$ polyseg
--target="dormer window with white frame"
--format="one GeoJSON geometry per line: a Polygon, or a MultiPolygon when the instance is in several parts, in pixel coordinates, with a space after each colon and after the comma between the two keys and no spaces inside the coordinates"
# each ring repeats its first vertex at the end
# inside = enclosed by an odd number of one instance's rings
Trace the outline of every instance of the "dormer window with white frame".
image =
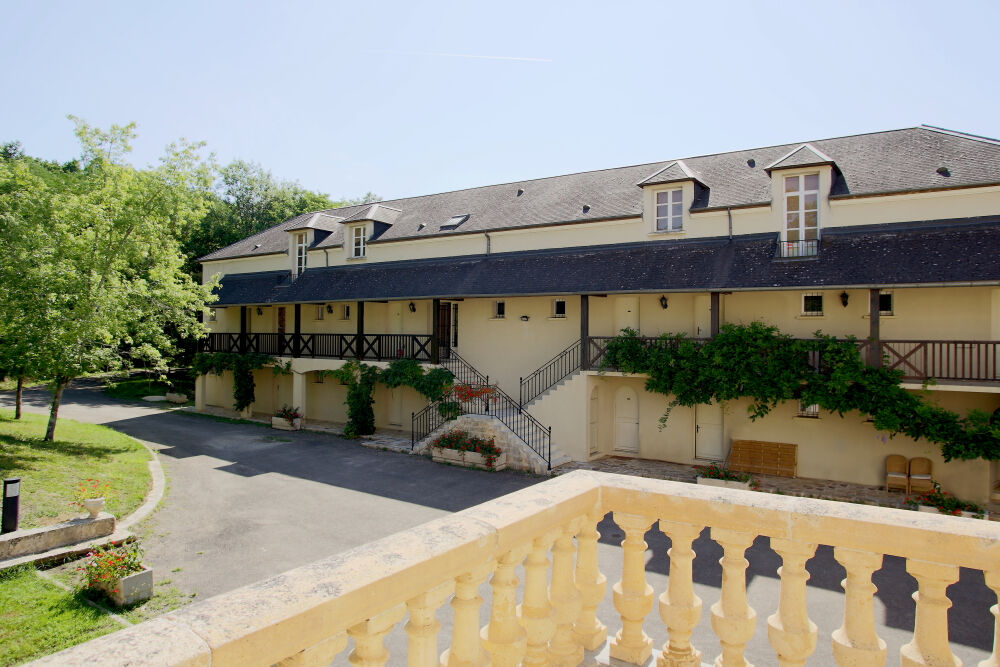
{"type": "Polygon", "coordinates": [[[655,192],[655,229],[659,232],[683,231],[683,192],[681,188],[655,192]]]}
{"type": "Polygon", "coordinates": [[[295,251],[295,274],[303,274],[307,267],[308,247],[308,236],[306,232],[295,233],[294,243],[295,251]]]}
{"type": "Polygon", "coordinates": [[[353,228],[352,233],[352,258],[363,258],[366,254],[366,244],[365,227],[362,225],[353,228]]]}
{"type": "Polygon", "coordinates": [[[818,173],[784,176],[784,201],[785,217],[782,234],[782,240],[785,245],[783,255],[787,257],[810,256],[817,254],[820,229],[819,214],[819,184],[820,178],[818,173]]]}

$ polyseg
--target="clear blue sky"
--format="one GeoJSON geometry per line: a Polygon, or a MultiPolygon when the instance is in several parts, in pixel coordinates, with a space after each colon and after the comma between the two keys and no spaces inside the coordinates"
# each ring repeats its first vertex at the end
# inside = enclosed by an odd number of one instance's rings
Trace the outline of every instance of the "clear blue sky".
{"type": "Polygon", "coordinates": [[[77,154],[68,113],[100,126],[137,121],[140,134],[133,160],[138,166],[153,162],[168,142],[179,137],[206,141],[222,163],[238,157],[259,162],[278,176],[336,196],[357,196],[369,190],[391,198],[557,174],[928,123],[989,136],[1000,135],[998,53],[999,2],[620,2],[288,2],[8,2],[3,10],[4,47],[0,52],[0,141],[21,140],[28,154],[63,161],[77,154]]]}

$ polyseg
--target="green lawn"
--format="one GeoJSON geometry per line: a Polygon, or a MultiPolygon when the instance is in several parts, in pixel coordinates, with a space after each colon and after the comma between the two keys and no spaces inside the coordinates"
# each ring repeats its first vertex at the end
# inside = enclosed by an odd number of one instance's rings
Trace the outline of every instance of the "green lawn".
{"type": "Polygon", "coordinates": [[[138,401],[147,396],[162,396],[168,392],[185,393],[189,398],[193,397],[194,389],[193,381],[185,379],[176,381],[172,384],[167,382],[147,377],[135,376],[124,378],[108,378],[104,392],[110,396],[123,400],[138,401]]]}
{"type": "Polygon", "coordinates": [[[105,613],[88,605],[79,597],[43,580],[29,567],[0,572],[0,665],[16,665],[117,630],[123,627],[105,613]]]}
{"type": "Polygon", "coordinates": [[[104,510],[122,518],[133,512],[143,501],[152,482],[147,463],[150,454],[141,444],[132,438],[104,426],[85,424],[62,418],[58,420],[54,442],[49,443],[42,440],[48,416],[27,414],[20,420],[14,420],[12,411],[0,411],[0,478],[21,477],[20,528],[30,528],[60,522],[80,515],[84,511],[73,505],[75,491],[79,483],[89,478],[109,483],[112,491],[104,510]]]}

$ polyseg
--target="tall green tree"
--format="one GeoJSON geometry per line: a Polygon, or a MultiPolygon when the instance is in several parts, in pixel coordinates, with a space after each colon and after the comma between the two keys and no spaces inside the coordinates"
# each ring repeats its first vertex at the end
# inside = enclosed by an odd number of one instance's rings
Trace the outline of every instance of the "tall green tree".
{"type": "Polygon", "coordinates": [[[0,345],[5,346],[4,361],[18,355],[11,340],[19,337],[34,352],[25,359],[26,376],[50,378],[53,396],[46,439],[52,441],[64,388],[75,378],[91,372],[128,369],[138,364],[161,369],[176,349],[177,337],[199,337],[205,330],[196,317],[210,299],[211,285],[201,286],[185,272],[179,237],[202,219],[211,201],[212,169],[200,156],[201,145],[182,142],[169,146],[159,165],[139,171],[124,162],[135,136],[135,124],[101,130],[73,117],[82,152],[77,171],[66,169],[67,178],[46,182],[17,160],[6,160],[0,168],[0,214],[4,214],[0,253],[8,267],[0,272],[4,290],[9,296],[0,307],[0,345]]]}

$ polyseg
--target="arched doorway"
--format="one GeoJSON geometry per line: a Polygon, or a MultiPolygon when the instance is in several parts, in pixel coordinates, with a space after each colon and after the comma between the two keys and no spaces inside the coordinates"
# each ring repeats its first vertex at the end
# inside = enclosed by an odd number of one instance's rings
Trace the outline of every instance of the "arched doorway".
{"type": "Polygon", "coordinates": [[[590,396],[588,417],[589,419],[588,442],[590,455],[594,455],[598,453],[599,449],[598,435],[599,413],[599,387],[594,387],[590,396]]]}
{"type": "Polygon", "coordinates": [[[629,386],[623,386],[616,390],[614,408],[615,423],[614,438],[614,449],[621,452],[638,453],[639,449],[639,410],[637,392],[629,386]]]}

